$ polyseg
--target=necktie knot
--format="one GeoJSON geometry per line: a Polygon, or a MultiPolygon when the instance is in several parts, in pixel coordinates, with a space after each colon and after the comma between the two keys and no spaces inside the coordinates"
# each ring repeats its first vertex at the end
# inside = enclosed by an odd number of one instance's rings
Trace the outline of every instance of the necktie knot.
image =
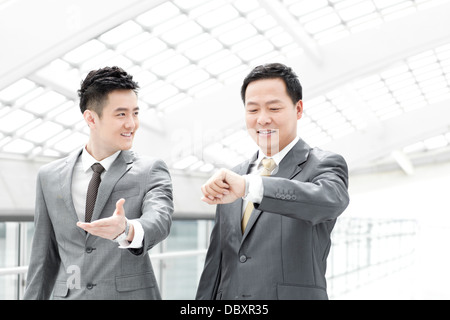
{"type": "Polygon", "coordinates": [[[94,172],[97,173],[101,174],[105,169],[104,168],[100,163],[94,163],[91,167],[94,172]]]}
{"type": "Polygon", "coordinates": [[[275,161],[271,158],[265,158],[262,160],[262,164],[264,168],[263,172],[261,172],[261,175],[267,176],[270,175],[273,170],[276,166],[276,165],[275,161]]]}
{"type": "MultiPolygon", "coordinates": [[[[270,176],[273,169],[277,166],[275,161],[271,158],[264,158],[262,161],[263,169],[261,173],[259,174],[262,176],[270,176]]],[[[253,210],[254,206],[252,202],[248,202],[248,203],[244,211],[243,217],[241,223],[242,232],[244,232],[250,217],[253,210]]]]}

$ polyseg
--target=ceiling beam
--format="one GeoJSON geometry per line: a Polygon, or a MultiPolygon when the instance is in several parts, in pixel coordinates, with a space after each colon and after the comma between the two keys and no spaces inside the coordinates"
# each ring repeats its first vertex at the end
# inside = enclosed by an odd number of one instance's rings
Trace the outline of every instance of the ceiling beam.
{"type": "Polygon", "coordinates": [[[438,46],[450,43],[450,4],[444,4],[414,13],[397,20],[388,21],[375,28],[353,34],[338,41],[320,46],[323,62],[320,66],[316,64],[306,57],[299,57],[288,61],[298,74],[304,90],[305,99],[326,93],[356,79],[377,73],[407,58],[438,46]]]}
{"type": "Polygon", "coordinates": [[[337,152],[343,155],[349,166],[349,171],[356,170],[367,165],[367,163],[381,159],[387,156],[391,156],[393,152],[400,150],[409,145],[450,131],[450,116],[449,99],[417,110],[411,111],[402,115],[373,125],[361,131],[353,133],[331,142],[323,146],[323,149],[337,152]]]}
{"type": "Polygon", "coordinates": [[[119,1],[103,0],[66,0],[62,1],[42,0],[38,1],[30,0],[16,0],[0,8],[0,30],[6,30],[0,33],[0,42],[2,46],[0,53],[0,90],[18,80],[25,77],[76,47],[125,21],[130,19],[165,2],[165,0],[142,1],[138,0],[119,1]]]}
{"type": "Polygon", "coordinates": [[[266,10],[275,20],[295,41],[304,51],[307,56],[317,65],[321,65],[323,61],[323,57],[321,53],[320,49],[316,41],[309,36],[304,29],[286,8],[286,7],[280,3],[282,2],[270,0],[258,0],[260,6],[266,10]]]}
{"type": "MultiPolygon", "coordinates": [[[[344,86],[359,78],[377,73],[411,56],[450,42],[450,4],[424,10],[398,20],[387,22],[378,28],[359,33],[333,43],[321,47],[323,62],[320,66],[313,63],[309,56],[304,55],[287,60],[287,64],[291,66],[298,75],[303,87],[305,106],[305,111],[309,99],[344,86]]],[[[168,129],[174,131],[197,122],[201,123],[207,128],[212,127],[217,129],[234,125],[243,118],[242,102],[239,95],[241,81],[227,85],[222,89],[204,97],[200,98],[183,108],[167,112],[167,120],[168,129]],[[221,119],[220,123],[212,122],[211,119],[221,119]]]]}
{"type": "Polygon", "coordinates": [[[391,154],[391,155],[403,171],[408,175],[413,175],[414,173],[414,166],[413,164],[406,154],[400,150],[394,150],[391,154]]]}

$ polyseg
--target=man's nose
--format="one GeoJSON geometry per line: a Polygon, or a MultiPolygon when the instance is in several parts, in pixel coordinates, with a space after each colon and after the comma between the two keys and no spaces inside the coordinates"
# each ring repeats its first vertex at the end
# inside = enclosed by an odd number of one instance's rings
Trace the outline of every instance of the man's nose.
{"type": "Polygon", "coordinates": [[[269,113],[265,111],[261,111],[259,115],[257,120],[258,124],[262,125],[266,125],[271,123],[271,118],[269,113]]]}
{"type": "Polygon", "coordinates": [[[125,128],[130,129],[131,129],[135,128],[136,124],[136,120],[134,119],[132,115],[130,116],[128,116],[126,120],[124,126],[125,124],[125,128]]]}

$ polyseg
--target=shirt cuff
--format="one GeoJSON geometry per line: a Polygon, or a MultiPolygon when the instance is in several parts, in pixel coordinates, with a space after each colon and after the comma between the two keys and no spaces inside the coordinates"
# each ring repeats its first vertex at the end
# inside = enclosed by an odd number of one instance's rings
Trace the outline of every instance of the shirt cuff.
{"type": "Polygon", "coordinates": [[[136,249],[141,248],[143,244],[144,232],[143,228],[141,224],[138,220],[128,220],[130,224],[132,224],[134,228],[134,237],[131,243],[130,243],[126,240],[119,242],[119,248],[124,249],[136,249]]]}
{"type": "Polygon", "coordinates": [[[255,203],[261,203],[263,197],[264,191],[262,179],[263,178],[259,175],[255,175],[252,174],[248,175],[243,175],[246,180],[246,186],[248,186],[248,190],[247,194],[242,198],[245,200],[255,203]]]}

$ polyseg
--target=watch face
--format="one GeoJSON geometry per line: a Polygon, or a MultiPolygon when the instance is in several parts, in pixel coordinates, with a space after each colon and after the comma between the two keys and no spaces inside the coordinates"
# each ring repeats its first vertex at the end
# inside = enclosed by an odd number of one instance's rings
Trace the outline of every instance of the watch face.
{"type": "Polygon", "coordinates": [[[130,221],[126,220],[126,224],[125,231],[124,232],[126,236],[128,236],[129,230],[129,222],[130,221]]]}

